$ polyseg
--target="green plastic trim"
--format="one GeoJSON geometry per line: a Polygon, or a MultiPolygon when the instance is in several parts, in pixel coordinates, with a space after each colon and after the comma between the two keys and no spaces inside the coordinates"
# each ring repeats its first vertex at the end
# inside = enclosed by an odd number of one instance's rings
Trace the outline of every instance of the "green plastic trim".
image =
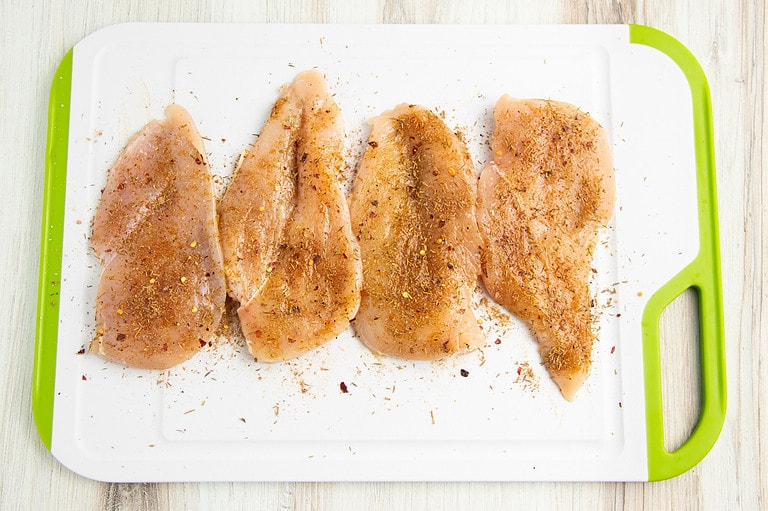
{"type": "Polygon", "coordinates": [[[689,82],[692,96],[700,244],[699,252],[694,260],[653,295],[645,308],[642,320],[647,436],[648,476],[651,481],[667,479],[687,471],[701,461],[715,444],[724,424],[727,396],[723,313],[714,149],[710,91],[704,72],[695,58],[686,47],[669,35],[656,29],[639,25],[629,25],[630,42],[655,48],[670,57],[680,68],[689,82]],[[699,297],[699,332],[701,376],[701,409],[698,422],[689,439],[673,453],[664,448],[664,431],[659,330],[659,322],[662,311],[677,297],[689,288],[696,290],[699,297]]]}
{"type": "Polygon", "coordinates": [[[59,299],[62,259],[63,227],[69,130],[73,50],[69,50],[58,67],[52,83],[49,104],[44,198],[43,203],[40,266],[38,288],[37,319],[32,394],[32,407],[34,419],[41,439],[47,448],[51,450],[59,312],[59,299]]]}

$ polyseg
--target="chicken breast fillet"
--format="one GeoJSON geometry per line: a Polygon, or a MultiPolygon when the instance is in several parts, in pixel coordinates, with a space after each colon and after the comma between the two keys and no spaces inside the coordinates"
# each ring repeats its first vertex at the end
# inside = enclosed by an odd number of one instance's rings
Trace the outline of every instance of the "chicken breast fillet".
{"type": "Polygon", "coordinates": [[[475,217],[476,182],[469,153],[461,139],[446,126],[438,116],[421,106],[402,104],[371,121],[371,134],[354,183],[350,201],[350,212],[354,231],[360,243],[363,263],[363,284],[360,309],[353,324],[362,341],[375,352],[411,359],[436,359],[477,347],[483,341],[471,303],[480,268],[479,249],[481,243],[475,217]]]}
{"type": "Polygon", "coordinates": [[[343,163],[343,123],[340,110],[327,90],[323,75],[316,71],[305,71],[283,89],[256,142],[244,158],[219,205],[220,232],[229,292],[240,304],[238,315],[250,352],[258,361],[275,361],[293,358],[325,343],[347,329],[359,306],[361,273],[359,248],[351,232],[348,207],[339,182],[343,163]]]}
{"type": "Polygon", "coordinates": [[[496,126],[492,142],[494,161],[482,171],[478,186],[478,221],[485,245],[482,254],[482,278],[486,288],[495,300],[529,323],[538,342],[544,363],[566,399],[573,400],[589,372],[594,338],[592,300],[589,284],[593,254],[600,229],[610,221],[614,203],[614,179],[609,139],[604,129],[587,114],[567,103],[539,100],[518,100],[505,95],[497,103],[494,114],[496,126]]]}
{"type": "Polygon", "coordinates": [[[97,334],[90,348],[107,359],[140,368],[165,369],[188,359],[213,338],[224,309],[226,290],[221,255],[217,237],[217,227],[211,178],[202,141],[189,114],[179,105],[167,107],[167,119],[149,123],[131,139],[111,170],[93,221],[92,245],[103,266],[98,288],[95,317],[97,334]]]}

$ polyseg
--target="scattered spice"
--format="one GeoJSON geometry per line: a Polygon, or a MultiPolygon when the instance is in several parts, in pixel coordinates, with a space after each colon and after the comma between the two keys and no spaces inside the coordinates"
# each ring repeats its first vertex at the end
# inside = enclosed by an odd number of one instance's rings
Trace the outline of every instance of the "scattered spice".
{"type": "Polygon", "coordinates": [[[343,381],[341,381],[339,386],[342,393],[348,393],[348,388],[345,382],[343,381]]]}

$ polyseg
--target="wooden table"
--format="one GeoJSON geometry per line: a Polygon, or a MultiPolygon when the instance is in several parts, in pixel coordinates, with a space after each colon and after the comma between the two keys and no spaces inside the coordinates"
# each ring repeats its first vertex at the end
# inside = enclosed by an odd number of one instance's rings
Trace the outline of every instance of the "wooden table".
{"type": "MultiPolygon", "coordinates": [[[[713,0],[545,2],[386,0],[381,2],[326,0],[286,2],[199,0],[101,2],[4,0],[0,5],[0,109],[2,233],[5,241],[0,249],[1,329],[4,341],[0,356],[0,416],[2,420],[2,460],[0,466],[0,509],[383,509],[508,509],[512,508],[615,509],[766,509],[768,501],[768,406],[760,407],[760,397],[768,394],[768,300],[768,273],[764,265],[768,216],[768,175],[764,171],[768,141],[766,126],[766,9],[763,2],[713,0]],[[55,67],[70,46],[101,27],[124,21],[391,23],[638,23],[654,26],[678,38],[696,55],[709,79],[713,104],[720,215],[729,397],[727,420],[717,445],[697,467],[674,479],[657,483],[271,483],[105,484],[81,478],[60,465],[47,451],[37,436],[30,409],[48,93],[55,67]]],[[[682,443],[695,422],[699,405],[695,370],[679,371],[679,367],[695,367],[696,295],[690,291],[666,310],[662,319],[663,358],[675,362],[665,365],[663,378],[676,391],[665,397],[670,445],[682,443]]]]}

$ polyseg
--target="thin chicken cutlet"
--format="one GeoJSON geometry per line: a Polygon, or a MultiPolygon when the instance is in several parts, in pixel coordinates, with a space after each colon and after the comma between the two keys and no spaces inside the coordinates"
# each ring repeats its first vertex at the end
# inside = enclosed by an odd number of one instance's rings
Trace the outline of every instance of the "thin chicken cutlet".
{"type": "Polygon", "coordinates": [[[600,228],[606,226],[611,217],[614,203],[614,179],[609,140],[605,131],[592,117],[570,104],[543,100],[517,100],[505,95],[497,103],[494,114],[496,126],[492,142],[494,161],[482,171],[478,186],[477,218],[484,243],[482,255],[482,280],[493,298],[529,324],[538,341],[543,362],[566,399],[572,400],[589,373],[594,339],[592,297],[589,284],[593,254],[600,228]]]}
{"type": "Polygon", "coordinates": [[[479,248],[481,243],[475,217],[475,179],[469,154],[463,141],[432,112],[418,105],[402,104],[371,121],[371,134],[354,183],[349,203],[353,229],[360,243],[363,265],[363,284],[360,309],[353,324],[362,341],[375,352],[411,359],[437,359],[482,345],[482,337],[470,303],[480,269],[479,248]]]}
{"type": "Polygon", "coordinates": [[[202,141],[189,114],[179,105],[170,105],[167,110],[167,119],[150,122],[130,140],[111,170],[93,221],[92,244],[103,266],[98,288],[95,318],[97,334],[90,348],[107,359],[140,368],[165,369],[188,359],[213,339],[224,309],[226,293],[221,254],[218,242],[214,199],[210,173],[202,141]]]}
{"type": "Polygon", "coordinates": [[[328,91],[322,73],[307,71],[298,75],[293,83],[284,87],[257,140],[244,158],[219,205],[220,233],[229,293],[239,304],[238,317],[251,354],[259,361],[278,361],[296,357],[329,341],[347,328],[359,305],[361,270],[359,248],[351,232],[348,208],[340,183],[343,161],[343,123],[340,110],[328,91]]]}

